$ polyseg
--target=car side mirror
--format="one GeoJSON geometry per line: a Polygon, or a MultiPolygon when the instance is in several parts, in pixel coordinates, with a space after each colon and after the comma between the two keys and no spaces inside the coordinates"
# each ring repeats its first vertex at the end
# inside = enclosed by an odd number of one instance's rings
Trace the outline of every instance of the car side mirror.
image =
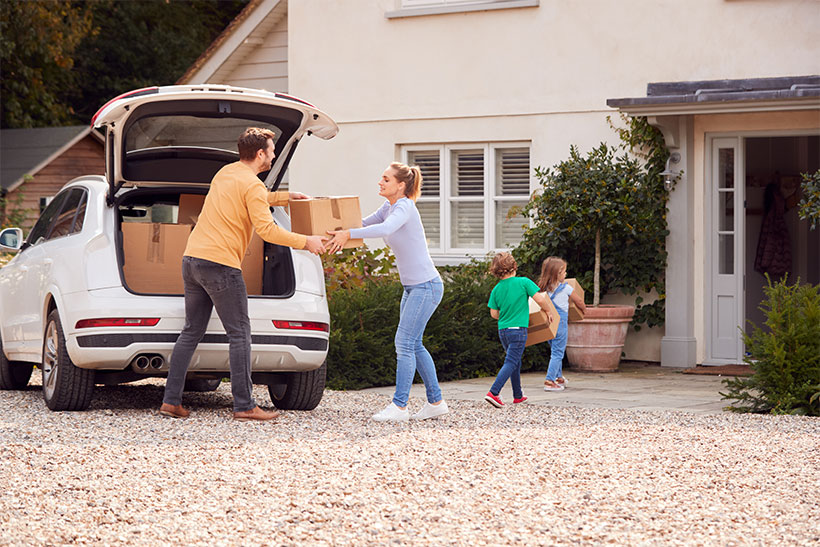
{"type": "Polygon", "coordinates": [[[0,251],[11,252],[16,252],[20,250],[23,244],[23,233],[21,229],[14,227],[16,228],[9,228],[3,229],[0,233],[0,251]]]}

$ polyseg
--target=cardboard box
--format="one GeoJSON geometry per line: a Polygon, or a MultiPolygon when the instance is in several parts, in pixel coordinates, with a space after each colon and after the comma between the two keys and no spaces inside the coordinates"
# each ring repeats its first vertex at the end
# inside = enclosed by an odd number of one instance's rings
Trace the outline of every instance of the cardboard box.
{"type": "Polygon", "coordinates": [[[248,295],[261,295],[263,286],[264,250],[264,241],[254,232],[244,258],[241,264],[242,274],[245,282],[248,295]]]}
{"type": "MultiPolygon", "coordinates": [[[[580,321],[584,319],[584,314],[570,299],[568,314],[568,321],[571,322],[580,321]]],[[[573,294],[578,294],[583,302],[584,296],[584,291],[575,278],[568,278],[564,281],[573,288],[573,294]]]]}
{"type": "Polygon", "coordinates": [[[525,346],[529,346],[554,339],[557,334],[560,318],[551,300],[547,296],[547,300],[549,312],[544,311],[532,298],[529,298],[529,308],[530,314],[527,340],[525,346]],[[552,320],[547,326],[547,313],[549,313],[552,320]]]}
{"type": "Polygon", "coordinates": [[[183,294],[184,290],[181,271],[182,257],[192,228],[191,224],[122,223],[124,263],[123,271],[126,284],[133,292],[149,294],[183,294]]]}
{"type": "MultiPolygon", "coordinates": [[[[318,197],[302,200],[290,200],[289,204],[291,220],[291,231],[302,234],[327,236],[327,230],[338,230],[356,228],[360,228],[362,218],[358,196],[339,196],[337,197],[318,197]]],[[[363,239],[351,239],[346,243],[345,248],[357,247],[363,244],[363,239]]]]}
{"type": "Polygon", "coordinates": [[[202,194],[180,194],[177,221],[180,224],[196,224],[199,215],[204,204],[205,198],[206,196],[202,194]]]}
{"type": "MultiPolygon", "coordinates": [[[[184,294],[184,284],[181,270],[182,258],[193,224],[128,223],[122,223],[124,261],[123,270],[126,283],[131,290],[138,293],[153,294],[184,294]]],[[[248,295],[261,295],[263,287],[264,241],[254,232],[241,265],[248,295]]]]}

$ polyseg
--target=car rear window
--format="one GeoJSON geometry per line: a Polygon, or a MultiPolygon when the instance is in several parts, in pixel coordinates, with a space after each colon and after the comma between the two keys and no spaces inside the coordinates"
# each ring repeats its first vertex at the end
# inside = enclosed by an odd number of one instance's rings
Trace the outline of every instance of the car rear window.
{"type": "Polygon", "coordinates": [[[279,127],[252,119],[232,118],[206,118],[189,115],[164,115],[139,119],[129,127],[125,140],[126,153],[138,150],[167,147],[193,147],[208,148],[237,153],[237,138],[247,127],[259,127],[271,130],[276,134],[277,141],[283,132],[279,127]]]}

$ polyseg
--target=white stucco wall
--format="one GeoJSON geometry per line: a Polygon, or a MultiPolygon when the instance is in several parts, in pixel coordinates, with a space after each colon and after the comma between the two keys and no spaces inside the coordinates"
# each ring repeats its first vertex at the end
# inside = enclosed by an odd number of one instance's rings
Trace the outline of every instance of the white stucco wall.
{"type": "MultiPolygon", "coordinates": [[[[290,168],[291,188],[315,195],[359,194],[365,215],[380,204],[375,183],[386,165],[397,158],[402,144],[531,141],[531,166],[552,165],[567,157],[569,145],[576,144],[583,152],[603,141],[618,142],[605,120],[607,115],[618,115],[606,106],[606,99],[644,96],[649,82],[796,76],[820,73],[820,51],[816,29],[820,27],[820,10],[816,1],[759,0],[755,1],[699,0],[683,3],[670,0],[612,2],[608,0],[577,2],[542,0],[539,7],[387,19],[383,14],[398,9],[400,0],[332,2],[328,0],[298,0],[288,5],[288,92],[312,102],[330,114],[340,124],[340,134],[330,142],[305,138],[290,168]]],[[[659,329],[644,329],[638,337],[631,333],[627,346],[627,357],[659,361],[659,329]]],[[[701,338],[703,334],[703,301],[695,302],[701,338]]],[[[703,256],[701,227],[695,255],[703,256]]],[[[703,186],[702,157],[695,178],[703,186]]],[[[695,285],[703,287],[702,274],[695,285]]]]}
{"type": "Polygon", "coordinates": [[[617,137],[604,122],[607,115],[618,115],[605,105],[607,98],[644,96],[648,82],[805,75],[820,72],[820,48],[816,41],[820,15],[817,2],[697,0],[683,4],[669,0],[616,2],[597,0],[582,2],[542,1],[540,7],[387,19],[384,14],[399,8],[399,0],[332,2],[325,0],[303,0],[288,3],[289,92],[312,102],[327,112],[340,124],[340,134],[329,143],[306,139],[291,166],[292,187],[318,194],[346,192],[362,194],[363,210],[373,209],[380,201],[370,189],[386,164],[399,158],[398,145],[410,143],[448,143],[514,140],[532,141],[531,165],[551,165],[566,157],[570,143],[586,150],[602,141],[617,142],[617,137]]]}

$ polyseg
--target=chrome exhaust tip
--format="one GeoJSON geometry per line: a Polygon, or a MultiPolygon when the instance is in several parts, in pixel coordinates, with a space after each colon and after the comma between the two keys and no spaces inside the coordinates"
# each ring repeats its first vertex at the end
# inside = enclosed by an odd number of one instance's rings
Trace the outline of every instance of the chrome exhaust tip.
{"type": "Polygon", "coordinates": [[[145,370],[150,366],[150,361],[148,357],[144,355],[139,355],[134,361],[134,366],[139,370],[145,370]]]}
{"type": "Polygon", "coordinates": [[[150,365],[152,369],[158,370],[162,369],[162,368],[164,364],[164,360],[162,356],[157,355],[150,357],[150,365]]]}

